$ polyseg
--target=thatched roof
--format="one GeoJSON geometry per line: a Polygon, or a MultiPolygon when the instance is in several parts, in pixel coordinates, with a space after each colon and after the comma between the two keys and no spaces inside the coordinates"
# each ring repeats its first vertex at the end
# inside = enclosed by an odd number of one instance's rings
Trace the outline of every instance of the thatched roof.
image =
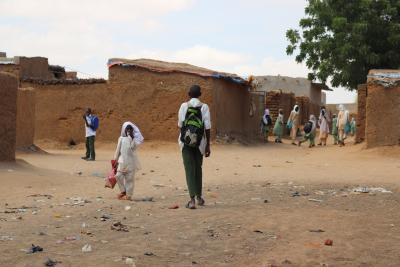
{"type": "Polygon", "coordinates": [[[108,67],[110,68],[114,66],[132,67],[136,67],[143,68],[150,71],[154,72],[165,73],[184,73],[191,74],[203,77],[210,77],[218,79],[225,79],[237,83],[243,84],[247,84],[247,81],[237,75],[228,73],[218,72],[204,68],[184,63],[175,63],[155,60],[149,59],[139,59],[133,60],[118,58],[112,58],[108,60],[108,67]]]}

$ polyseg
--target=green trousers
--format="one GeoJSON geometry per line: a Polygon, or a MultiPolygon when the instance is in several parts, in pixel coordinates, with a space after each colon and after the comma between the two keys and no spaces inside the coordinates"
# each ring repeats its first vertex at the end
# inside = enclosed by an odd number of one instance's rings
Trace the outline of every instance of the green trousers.
{"type": "Polygon", "coordinates": [[[198,196],[198,197],[202,196],[202,170],[203,156],[198,148],[194,148],[186,146],[184,146],[182,150],[182,156],[185,170],[186,178],[189,194],[191,198],[198,196]]]}
{"type": "Polygon", "coordinates": [[[88,136],[90,137],[86,137],[86,158],[95,159],[95,149],[94,145],[95,141],[95,136],[88,136]]]}

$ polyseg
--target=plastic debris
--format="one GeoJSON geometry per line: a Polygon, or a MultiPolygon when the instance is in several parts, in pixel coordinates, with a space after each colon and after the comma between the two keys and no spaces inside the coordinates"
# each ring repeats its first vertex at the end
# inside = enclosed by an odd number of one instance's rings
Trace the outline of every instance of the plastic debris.
{"type": "Polygon", "coordinates": [[[128,257],[125,259],[125,264],[127,265],[131,265],[129,266],[135,267],[136,265],[133,259],[134,258],[128,257]]]}
{"type": "Polygon", "coordinates": [[[333,245],[333,241],[334,240],[329,239],[325,240],[324,244],[327,246],[332,246],[333,245]]]}
{"type": "Polygon", "coordinates": [[[92,251],[92,249],[91,245],[87,244],[85,244],[82,248],[82,252],[87,253],[92,251]]]}
{"type": "Polygon", "coordinates": [[[31,246],[27,251],[28,254],[32,254],[38,252],[42,252],[43,250],[43,248],[39,246],[35,246],[33,243],[31,246]]]}
{"type": "Polygon", "coordinates": [[[155,254],[151,252],[145,252],[144,255],[147,256],[154,256],[155,254]]]}
{"type": "Polygon", "coordinates": [[[323,202],[323,200],[310,198],[309,200],[308,198],[309,201],[314,202],[320,202],[318,203],[323,202]]]}
{"type": "Polygon", "coordinates": [[[179,207],[179,205],[177,204],[175,204],[167,208],[170,209],[178,209],[179,207]]]}
{"type": "Polygon", "coordinates": [[[127,211],[129,211],[131,208],[131,206],[125,206],[124,210],[127,211]]]}
{"type": "Polygon", "coordinates": [[[0,236],[0,241],[10,241],[14,240],[13,237],[5,235],[6,236],[0,236]]]}
{"type": "Polygon", "coordinates": [[[44,263],[46,267],[53,267],[57,265],[59,263],[63,263],[60,261],[53,260],[49,258],[48,258],[45,263],[44,263]]]}
{"type": "Polygon", "coordinates": [[[309,232],[318,233],[326,232],[324,230],[320,229],[310,229],[309,232]]]}
{"type": "Polygon", "coordinates": [[[384,188],[380,187],[357,187],[352,190],[352,192],[359,193],[392,193],[392,191],[390,191],[384,188]]]}
{"type": "Polygon", "coordinates": [[[111,227],[111,230],[126,232],[129,232],[128,226],[125,225],[120,222],[115,222],[117,223],[113,223],[111,227]]]}

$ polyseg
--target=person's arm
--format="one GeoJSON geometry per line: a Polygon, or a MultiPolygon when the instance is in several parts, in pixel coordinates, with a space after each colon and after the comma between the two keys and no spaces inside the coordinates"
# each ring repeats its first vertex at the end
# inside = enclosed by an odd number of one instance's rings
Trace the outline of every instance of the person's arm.
{"type": "Polygon", "coordinates": [[[83,115],[83,118],[85,122],[85,125],[88,127],[90,127],[90,124],[88,123],[87,116],[85,115],[83,115]]]}
{"type": "Polygon", "coordinates": [[[120,157],[121,142],[122,141],[121,138],[121,136],[118,140],[118,142],[116,150],[114,154],[114,158],[112,158],[116,161],[118,161],[119,155],[120,157]]]}
{"type": "Polygon", "coordinates": [[[207,140],[205,152],[205,157],[209,157],[211,153],[210,146],[210,129],[209,129],[205,131],[206,135],[206,142],[207,140]]]}
{"type": "Polygon", "coordinates": [[[204,124],[205,128],[206,140],[205,157],[209,157],[211,153],[210,147],[211,129],[211,117],[208,105],[204,104],[203,106],[203,110],[202,111],[204,124]]]}
{"type": "Polygon", "coordinates": [[[128,136],[131,138],[130,143],[130,149],[133,151],[137,148],[137,144],[135,140],[133,132],[130,132],[132,133],[128,136]]]}

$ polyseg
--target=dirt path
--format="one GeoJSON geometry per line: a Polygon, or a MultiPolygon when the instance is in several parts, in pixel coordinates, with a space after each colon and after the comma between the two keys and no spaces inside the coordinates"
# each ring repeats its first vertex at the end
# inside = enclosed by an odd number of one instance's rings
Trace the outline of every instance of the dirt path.
{"type": "Polygon", "coordinates": [[[187,195],[180,153],[175,144],[147,143],[139,152],[143,168],[137,176],[135,194],[136,198],[153,197],[153,202],[138,201],[122,202],[115,199],[117,191],[105,190],[102,177],[108,172],[109,159],[113,154],[113,145],[99,145],[97,162],[85,162],[80,159],[83,150],[48,150],[50,154],[19,154],[17,164],[0,164],[0,173],[0,238],[8,236],[14,240],[0,241],[0,266],[43,266],[47,257],[63,262],[56,266],[126,266],[126,257],[131,257],[136,266],[323,266],[400,266],[400,208],[400,175],[400,149],[363,150],[361,146],[300,148],[285,144],[274,144],[258,147],[246,147],[238,145],[217,145],[213,147],[212,157],[204,162],[204,189],[207,206],[193,211],[183,208],[187,195]],[[361,193],[351,192],[358,186],[383,187],[393,193],[361,193]],[[44,251],[33,254],[21,252],[32,244],[43,246],[44,251]],[[110,230],[116,221],[126,225],[129,232],[110,230]],[[86,244],[91,244],[92,252],[83,253],[81,249],[86,244]],[[325,239],[333,239],[333,246],[324,246],[325,239]],[[167,209],[174,204],[180,205],[179,209],[167,209]]]}

